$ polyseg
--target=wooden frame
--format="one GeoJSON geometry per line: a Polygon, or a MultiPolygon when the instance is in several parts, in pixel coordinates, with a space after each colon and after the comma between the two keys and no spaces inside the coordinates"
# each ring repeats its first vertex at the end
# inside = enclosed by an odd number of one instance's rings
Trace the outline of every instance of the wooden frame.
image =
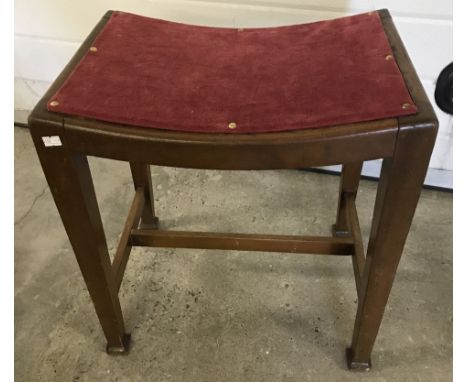
{"type": "Polygon", "coordinates": [[[371,366],[370,357],[406,238],[410,227],[432,151],[437,131],[437,120],[387,10],[380,10],[380,16],[398,64],[419,111],[416,115],[369,122],[300,131],[256,134],[203,134],[175,132],[125,126],[51,113],[46,110],[46,102],[64,81],[87,50],[112,13],[108,11],[30,115],[29,126],[40,161],[84,278],[108,343],[108,353],[124,353],[128,351],[130,338],[125,329],[118,293],[132,245],[142,245],[187,248],[207,248],[351,255],[359,300],[351,346],[347,351],[348,365],[351,369],[368,370],[371,366]],[[154,209],[149,164],[189,168],[237,170],[288,169],[335,164],[344,164],[340,189],[337,218],[332,237],[318,237],[159,231],[154,209]],[[87,159],[89,155],[126,161],[130,163],[136,192],[114,259],[111,264],[87,159]],[[384,158],[377,195],[369,243],[365,254],[360,231],[355,201],[363,161],[384,158]],[[42,137],[59,136],[62,146],[45,147],[42,137]]]}

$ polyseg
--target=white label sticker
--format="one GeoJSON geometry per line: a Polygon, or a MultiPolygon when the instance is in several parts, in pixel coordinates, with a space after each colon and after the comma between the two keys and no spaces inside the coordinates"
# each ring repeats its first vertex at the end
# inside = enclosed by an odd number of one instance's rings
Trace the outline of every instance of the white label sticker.
{"type": "Polygon", "coordinates": [[[57,146],[62,146],[62,144],[59,136],[43,136],[42,139],[46,147],[57,146]]]}

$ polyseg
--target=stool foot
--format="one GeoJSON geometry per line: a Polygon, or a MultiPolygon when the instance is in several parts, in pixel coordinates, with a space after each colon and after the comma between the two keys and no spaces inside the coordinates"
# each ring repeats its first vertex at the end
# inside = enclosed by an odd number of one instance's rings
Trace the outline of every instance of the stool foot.
{"type": "Polygon", "coordinates": [[[370,359],[366,362],[358,362],[353,360],[353,352],[351,348],[347,348],[346,350],[346,354],[347,364],[349,370],[357,371],[366,372],[370,371],[372,365],[370,359]]]}
{"type": "Polygon", "coordinates": [[[341,229],[337,228],[337,225],[335,224],[333,224],[331,229],[332,231],[332,235],[335,237],[346,237],[350,236],[350,234],[348,230],[341,229]]]}
{"type": "Polygon", "coordinates": [[[140,223],[138,227],[140,229],[157,229],[159,225],[159,221],[158,217],[152,217],[149,222],[147,221],[143,222],[143,219],[140,223]]]}
{"type": "Polygon", "coordinates": [[[131,334],[125,334],[123,338],[123,346],[111,346],[107,345],[106,352],[110,355],[127,355],[129,351],[130,347],[131,338],[131,334]]]}

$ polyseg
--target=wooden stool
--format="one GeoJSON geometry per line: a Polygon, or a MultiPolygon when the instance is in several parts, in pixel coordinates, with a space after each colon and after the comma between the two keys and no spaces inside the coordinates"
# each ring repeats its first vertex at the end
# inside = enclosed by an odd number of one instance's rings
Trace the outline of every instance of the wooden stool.
{"type": "Polygon", "coordinates": [[[118,12],[107,12],[30,115],[29,126],[40,161],[93,302],[107,341],[107,352],[121,354],[129,350],[130,335],[125,329],[118,293],[132,246],[144,246],[345,255],[352,256],[358,299],[358,305],[351,347],[346,351],[350,369],[371,369],[370,357],[421,190],[436,136],[438,122],[387,10],[346,18],[298,26],[245,30],[197,27],[143,18],[118,12]],[[169,231],[158,230],[158,219],[155,214],[149,165],[205,169],[242,170],[293,169],[336,164],[343,164],[336,222],[331,237],[295,236],[169,231]],[[87,157],[94,156],[130,162],[136,193],[114,258],[111,264],[87,157]],[[355,201],[363,160],[383,159],[367,254],[363,247],[355,201]],[[154,31],[154,35],[131,35],[134,26],[154,31]]]}

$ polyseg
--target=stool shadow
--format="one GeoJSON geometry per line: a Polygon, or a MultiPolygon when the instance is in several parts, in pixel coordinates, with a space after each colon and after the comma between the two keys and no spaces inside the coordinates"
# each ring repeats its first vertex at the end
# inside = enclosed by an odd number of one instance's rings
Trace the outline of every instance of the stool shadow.
{"type": "Polygon", "coordinates": [[[347,370],[345,354],[345,350],[350,344],[352,332],[352,320],[349,321],[349,325],[344,325],[345,318],[342,324],[335,326],[336,332],[327,332],[323,330],[316,331],[316,326],[308,320],[298,315],[293,315],[277,312],[272,315],[273,321],[278,325],[284,327],[293,337],[305,339],[313,347],[321,352],[324,356],[335,364],[342,370],[347,370]]]}
{"type": "MultiPolygon", "coordinates": [[[[452,347],[444,344],[427,345],[423,345],[405,346],[397,348],[381,350],[375,349],[372,354],[372,359],[374,364],[379,363],[379,370],[392,369],[390,368],[409,366],[414,367],[418,365],[426,366],[432,362],[439,362],[443,360],[441,357],[441,353],[448,354],[452,354],[452,347]]],[[[447,376],[447,380],[452,379],[447,376]]],[[[451,369],[450,364],[447,368],[451,369]]]]}

